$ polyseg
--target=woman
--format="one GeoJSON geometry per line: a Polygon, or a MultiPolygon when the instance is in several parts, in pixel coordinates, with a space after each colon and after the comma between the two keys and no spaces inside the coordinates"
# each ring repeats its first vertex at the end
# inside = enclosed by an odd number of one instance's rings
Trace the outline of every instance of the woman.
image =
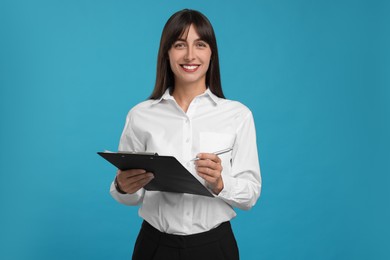
{"type": "Polygon", "coordinates": [[[256,202],[260,194],[261,182],[253,117],[249,109],[238,102],[225,99],[221,86],[217,46],[213,29],[207,18],[197,11],[185,9],[174,14],[167,22],[162,33],[158,57],[156,83],[150,99],[139,104],[130,110],[119,144],[119,151],[155,152],[161,155],[173,155],[200,181],[213,193],[214,197],[154,191],[146,191],[143,187],[153,179],[153,174],[142,169],[119,171],[111,187],[111,194],[117,201],[129,205],[140,205],[139,214],[144,220],[134,248],[133,259],[239,259],[236,241],[229,222],[236,214],[233,208],[250,209],[256,202]],[[230,152],[219,155],[212,153],[227,148],[233,148],[230,152]],[[195,156],[200,159],[192,161],[195,156]]]}

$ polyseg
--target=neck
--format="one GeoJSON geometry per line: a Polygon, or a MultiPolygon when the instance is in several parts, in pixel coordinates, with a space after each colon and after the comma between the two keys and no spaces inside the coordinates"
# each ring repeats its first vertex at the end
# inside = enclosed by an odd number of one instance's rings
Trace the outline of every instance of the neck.
{"type": "Polygon", "coordinates": [[[179,84],[175,84],[174,90],[172,94],[178,104],[183,110],[185,112],[187,112],[189,106],[194,98],[199,95],[203,94],[206,90],[207,89],[205,84],[184,84],[186,85],[179,84]]]}

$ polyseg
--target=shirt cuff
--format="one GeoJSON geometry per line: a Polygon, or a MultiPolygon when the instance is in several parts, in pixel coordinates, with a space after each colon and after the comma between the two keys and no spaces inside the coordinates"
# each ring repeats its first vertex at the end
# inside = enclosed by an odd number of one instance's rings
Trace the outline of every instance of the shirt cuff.
{"type": "Polygon", "coordinates": [[[110,193],[113,198],[119,202],[128,205],[138,205],[142,200],[144,192],[144,189],[142,189],[133,194],[122,194],[117,191],[114,181],[111,184],[110,189],[110,193]]]}
{"type": "Polygon", "coordinates": [[[226,200],[231,200],[232,196],[233,193],[234,195],[235,179],[231,177],[223,177],[224,188],[222,190],[216,197],[219,197],[226,200]]]}

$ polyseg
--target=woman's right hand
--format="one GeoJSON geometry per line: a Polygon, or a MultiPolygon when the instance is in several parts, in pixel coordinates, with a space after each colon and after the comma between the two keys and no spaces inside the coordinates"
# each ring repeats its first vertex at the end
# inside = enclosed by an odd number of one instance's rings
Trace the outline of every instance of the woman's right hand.
{"type": "Polygon", "coordinates": [[[117,173],[117,183],[119,186],[120,190],[121,190],[129,194],[132,194],[136,192],[140,189],[142,188],[150,182],[154,177],[153,173],[149,172],[144,171],[146,170],[140,169],[131,169],[129,170],[124,170],[126,171],[118,170],[117,173]]]}

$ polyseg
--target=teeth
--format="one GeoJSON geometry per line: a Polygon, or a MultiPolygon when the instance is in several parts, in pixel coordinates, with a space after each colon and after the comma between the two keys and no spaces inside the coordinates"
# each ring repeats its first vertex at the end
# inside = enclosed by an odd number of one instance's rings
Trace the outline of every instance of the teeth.
{"type": "Polygon", "coordinates": [[[190,70],[196,69],[198,66],[191,66],[183,65],[184,68],[190,70]]]}

